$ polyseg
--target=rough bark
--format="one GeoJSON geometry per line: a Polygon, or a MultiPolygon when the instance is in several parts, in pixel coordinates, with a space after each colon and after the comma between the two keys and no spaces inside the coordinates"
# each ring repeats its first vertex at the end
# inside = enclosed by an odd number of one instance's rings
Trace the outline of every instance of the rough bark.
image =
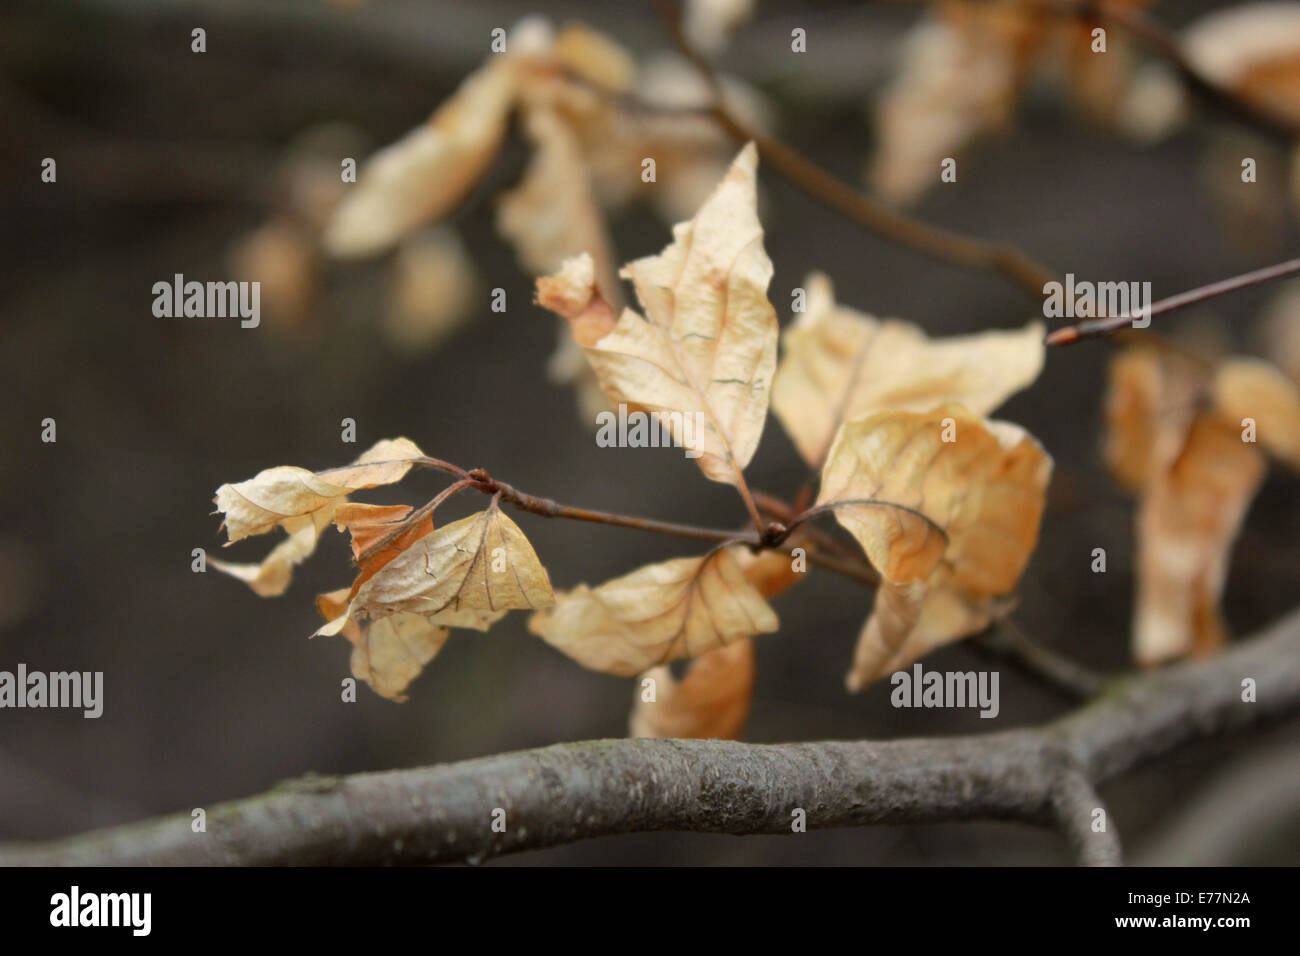
{"type": "Polygon", "coordinates": [[[262,795],[212,807],[203,833],[193,833],[189,812],[43,844],[0,846],[0,864],[84,865],[199,864],[412,864],[465,861],[618,833],[672,830],[740,834],[792,832],[797,809],[804,811],[808,828],[981,819],[1011,820],[1055,828],[1067,838],[1082,864],[1118,864],[1121,850],[1113,819],[1101,833],[1093,830],[1099,784],[1190,741],[1251,726],[1300,711],[1300,610],[1213,660],[1175,666],[1115,682],[1094,702],[1042,727],[956,738],[765,745],[693,740],[603,740],[565,744],[434,767],[292,781],[262,795]],[[1245,677],[1257,682],[1256,702],[1242,701],[1245,677]],[[493,830],[494,811],[504,811],[504,830],[493,830]]]}

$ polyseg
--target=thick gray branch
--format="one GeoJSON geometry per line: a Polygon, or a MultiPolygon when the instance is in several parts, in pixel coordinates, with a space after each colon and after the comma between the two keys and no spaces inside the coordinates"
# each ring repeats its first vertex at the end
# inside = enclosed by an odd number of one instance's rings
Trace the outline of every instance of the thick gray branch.
{"type": "Polygon", "coordinates": [[[1300,711],[1300,611],[1295,611],[1261,635],[1210,661],[1181,665],[1118,682],[1093,703],[1044,727],[960,738],[766,745],[686,740],[606,740],[562,745],[427,768],[294,781],[263,795],[210,808],[204,833],[193,833],[189,812],[46,844],[0,846],[0,864],[404,864],[470,860],[617,833],[672,830],[739,834],[790,833],[801,809],[810,828],[950,820],[1003,819],[1053,827],[1063,832],[1084,864],[1120,862],[1114,820],[1096,831],[1096,785],[1190,741],[1300,711]],[[1245,677],[1257,682],[1256,702],[1242,701],[1245,677]]]}

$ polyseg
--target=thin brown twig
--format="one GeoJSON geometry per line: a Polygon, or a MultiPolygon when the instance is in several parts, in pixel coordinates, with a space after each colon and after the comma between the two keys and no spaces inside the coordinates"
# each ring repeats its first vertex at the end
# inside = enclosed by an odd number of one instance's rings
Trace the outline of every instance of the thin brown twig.
{"type": "Polygon", "coordinates": [[[208,808],[219,835],[193,833],[190,811],[49,842],[0,844],[0,865],[387,865],[483,860],[492,856],[630,832],[791,833],[791,809],[806,808],[809,828],[986,819],[1052,826],[1068,837],[1080,863],[1121,863],[1115,828],[1093,832],[1097,787],[1198,740],[1273,723],[1300,712],[1300,610],[1211,660],[1180,664],[1117,681],[1108,694],[1046,725],[959,737],[757,745],[718,740],[614,740],[573,743],[431,767],[294,781],[252,798],[208,808]],[[1242,705],[1239,682],[1243,674],[1258,677],[1258,703],[1242,705]],[[509,822],[504,831],[492,824],[502,811],[509,822]]]}
{"type": "MultiPolygon", "coordinates": [[[[1206,285],[1160,300],[1140,314],[1146,321],[1154,316],[1178,310],[1227,293],[1287,276],[1300,273],[1300,257],[1206,285]]],[[[1073,344],[1084,339],[1106,336],[1131,326],[1135,317],[1129,310],[1121,315],[1089,320],[1053,331],[1044,339],[1048,346],[1060,346],[1073,344]]]]}
{"type": "Polygon", "coordinates": [[[706,57],[694,48],[684,32],[679,11],[674,0],[656,0],[655,5],[679,50],[696,67],[710,87],[714,105],[701,112],[712,117],[724,131],[739,142],[753,141],[766,161],[803,191],[882,237],[915,252],[959,266],[990,270],[1009,278],[1035,298],[1041,298],[1043,286],[1056,278],[1054,273],[1009,244],[981,240],[925,224],[893,210],[844,183],[783,142],[748,126],[728,109],[717,75],[706,57]]]}
{"type": "Polygon", "coordinates": [[[1289,142],[1300,136],[1300,130],[1292,120],[1243,99],[1209,79],[1187,58],[1178,39],[1144,12],[1127,3],[1091,0],[1080,3],[1075,0],[1066,5],[1077,8],[1072,12],[1076,17],[1094,14],[1102,20],[1117,23],[1149,50],[1166,61],[1177,71],[1192,93],[1208,104],[1274,138],[1289,142]]]}

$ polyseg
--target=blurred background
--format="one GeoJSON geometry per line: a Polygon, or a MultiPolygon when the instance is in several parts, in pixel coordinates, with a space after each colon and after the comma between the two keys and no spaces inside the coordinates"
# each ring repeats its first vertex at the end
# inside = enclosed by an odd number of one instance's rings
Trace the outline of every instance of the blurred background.
{"type": "MultiPolygon", "coordinates": [[[[526,632],[524,615],[512,615],[487,634],[459,630],[398,705],[360,687],[355,704],[339,701],[350,649],[341,638],[306,639],[318,625],[313,596],[351,581],[348,546],[331,530],[284,597],[263,601],[233,578],[191,572],[191,551],[256,562],[274,542],[261,538],[221,552],[213,490],[279,463],[321,468],[345,463],[380,438],[407,435],[430,454],[489,472],[527,491],[587,507],[722,526],[745,520],[737,498],[671,449],[599,449],[575,391],[547,374],[557,335],[552,317],[531,304],[532,280],[494,227],[494,196],[520,180],[529,152],[517,126],[482,181],[446,220],[477,277],[458,324],[420,316],[420,292],[402,285],[410,250],[361,262],[331,262],[308,244],[301,157],[343,141],[358,159],[422,122],[487,55],[491,31],[540,12],[556,24],[581,18],[641,60],[672,46],[650,3],[237,0],[8,0],[0,14],[0,344],[0,667],[105,672],[105,708],[97,721],[73,711],[0,711],[0,839],[44,839],[251,794],[308,771],[335,774],[415,766],[625,732],[635,681],[589,672],[526,632]],[[263,277],[263,323],[154,317],[151,286],[178,273],[197,280],[263,277]],[[40,161],[57,157],[58,183],[41,183],[40,161]],[[357,445],[340,443],[341,419],[356,419],[357,445]],[[57,444],[39,441],[43,418],[57,419],[57,444]],[[489,289],[506,290],[507,312],[489,310],[489,289]],[[190,52],[192,28],[206,29],[207,53],[190,52]]],[[[911,210],[925,221],[1016,245],[1063,274],[1151,281],[1157,298],[1293,255],[1297,222],[1280,177],[1265,177],[1248,196],[1216,184],[1216,156],[1239,157],[1243,140],[1264,169],[1286,169],[1286,154],[1230,122],[1202,115],[1157,142],[1139,142],[1074,107],[1050,75],[1027,86],[1011,127],[961,153],[959,181],[921,195],[911,210]]],[[[1024,579],[1016,621],[1032,637],[1099,671],[1128,667],[1134,504],[1105,472],[1098,454],[1108,343],[1051,351],[1041,379],[997,413],[1030,429],[1057,460],[1040,546],[1024,579]],[[1089,572],[1095,547],[1107,549],[1108,573],[1089,572]]],[[[761,99],[767,126],[841,178],[858,186],[877,142],[870,109],[896,72],[899,46],[924,12],[918,4],[760,2],[716,58],[761,99]],[[792,28],[807,30],[809,54],[788,55],[792,28]]],[[[746,738],[761,742],[964,734],[1042,723],[1073,706],[1055,692],[1002,666],[1001,714],[892,709],[887,681],[850,697],[842,680],[872,593],[823,572],[776,601],[782,632],[757,639],[759,678],[746,738]]],[[[1136,862],[1293,863],[1300,859],[1300,722],[1250,736],[1199,744],[1106,787],[1103,796],[1136,862]]],[[[891,245],[822,206],[760,164],[773,300],[786,323],[791,290],[814,268],[830,274],[841,302],[876,315],[908,318],[934,335],[1023,326],[1037,308],[1005,279],[936,262],[891,245]]],[[[491,864],[997,864],[1070,862],[1063,840],[1017,825],[956,824],[808,833],[797,838],[654,834],[612,838],[509,858],[491,864]]],[[[1300,506],[1295,477],[1274,466],[1237,542],[1223,606],[1234,633],[1245,635],[1293,607],[1300,582],[1300,506]]],[[[597,581],[692,550],[674,539],[519,515],[557,588],[597,581]]],[[[1281,287],[1258,287],[1167,320],[1227,349],[1261,350],[1261,316],[1276,308],[1281,287]]],[[[609,215],[617,262],[659,251],[670,227],[649,205],[633,202],[609,215]]],[[[782,429],[772,420],[749,474],[753,487],[791,495],[805,472],[782,429]]],[[[364,499],[420,504],[442,485],[428,474],[364,499]]],[[[962,643],[926,658],[927,669],[990,667],[962,643]]],[[[1191,2],[1154,7],[1161,22],[1178,29],[1215,5],[1191,2]]]]}

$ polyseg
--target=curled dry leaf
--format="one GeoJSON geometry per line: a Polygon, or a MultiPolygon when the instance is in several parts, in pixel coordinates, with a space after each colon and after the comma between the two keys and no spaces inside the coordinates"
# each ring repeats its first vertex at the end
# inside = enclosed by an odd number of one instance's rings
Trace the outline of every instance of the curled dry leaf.
{"type": "Polygon", "coordinates": [[[762,245],[763,232],[756,213],[756,149],[751,143],[742,150],[725,178],[693,220],[674,227],[674,242],[659,255],[631,262],[621,274],[632,280],[646,317],[626,309],[613,329],[590,342],[598,326],[591,323],[593,303],[599,306],[597,293],[576,283],[590,272],[589,266],[568,266],[551,282],[539,283],[539,300],[565,304],[561,313],[570,320],[605,391],[613,401],[653,412],[679,443],[697,453],[701,470],[712,480],[736,484],[757,447],[765,421],[776,355],[777,321],[766,293],[773,269],[762,245]]]}
{"type": "Polygon", "coordinates": [[[1272,454],[1296,470],[1300,470],[1300,392],[1296,384],[1269,363],[1257,359],[1233,358],[1221,364],[1214,378],[1213,389],[1215,405],[1228,422],[1238,428],[1244,427],[1248,419],[1254,423],[1257,441],[1272,454]]]}
{"type": "Polygon", "coordinates": [[[738,739],[748,715],[756,673],[753,642],[748,638],[703,654],[692,661],[684,678],[679,682],[674,679],[669,668],[662,666],[651,669],[643,677],[654,681],[655,700],[649,701],[639,695],[629,722],[629,736],[649,738],[699,738],[738,739]]]}
{"type": "Polygon", "coordinates": [[[360,257],[382,252],[413,228],[444,215],[475,185],[495,156],[504,137],[516,89],[518,62],[511,54],[492,57],[485,66],[467,77],[455,94],[424,123],[397,142],[379,151],[367,162],[355,186],[341,202],[324,233],[323,242],[330,254],[343,257],[360,257]]]}
{"type": "MultiPolygon", "coordinates": [[[[669,668],[659,665],[642,676],[655,679],[656,699],[648,702],[639,693],[630,718],[629,736],[739,739],[750,708],[756,674],[756,665],[752,640],[744,639],[700,655],[690,662],[684,678],[679,682],[674,679],[669,668]]],[[[767,550],[755,553],[742,545],[727,549],[740,568],[743,576],[765,599],[776,597],[805,577],[805,573],[795,571],[791,555],[782,550],[767,550]]]]}
{"type": "Polygon", "coordinates": [[[777,628],[778,619],[761,593],[748,580],[728,549],[718,549],[701,558],[676,558],[646,566],[594,588],[583,585],[557,596],[554,608],[532,615],[528,629],[586,667],[621,676],[633,676],[653,666],[695,656],[777,628]]]}
{"type": "MultiPolygon", "coordinates": [[[[353,646],[349,667],[355,677],[366,682],[381,696],[398,702],[406,700],[405,690],[441,648],[449,636],[448,627],[418,614],[401,612],[375,620],[364,622],[349,620],[341,631],[353,646]]],[[[322,613],[329,616],[347,605],[348,588],[320,596],[317,603],[322,613]]]]}
{"type": "MultiPolygon", "coordinates": [[[[1093,22],[1062,16],[1037,5],[1005,0],[974,4],[960,0],[943,0],[905,39],[898,77],[882,95],[874,111],[878,147],[867,168],[867,183],[889,202],[911,203],[938,181],[941,160],[959,155],[965,147],[1008,126],[1022,92],[1031,80],[1064,67],[1067,93],[1095,121],[1110,123],[1118,117],[1119,94],[1131,81],[1132,64],[1126,39],[1111,29],[1104,54],[1093,51],[1093,22]]],[[[1148,0],[1113,0],[1117,4],[1141,6],[1148,0]]]]}
{"type": "Polygon", "coordinates": [[[834,510],[837,520],[853,535],[883,578],[875,611],[864,630],[848,682],[854,690],[913,660],[940,643],[956,639],[982,627],[995,604],[1014,589],[1036,545],[1052,459],[1025,430],[1004,422],[985,422],[955,404],[924,412],[880,411],[842,425],[824,467],[818,504],[834,510]],[[917,627],[930,600],[936,601],[926,631],[917,627]]]}
{"type": "Polygon", "coordinates": [[[1185,31],[1182,44],[1186,57],[1201,74],[1215,84],[1259,108],[1300,124],[1300,5],[1293,2],[1267,2],[1241,5],[1213,12],[1198,20],[1185,31]]]}
{"type": "Polygon", "coordinates": [[[425,534],[411,542],[368,575],[364,573],[352,589],[347,608],[318,630],[317,634],[337,634],[354,618],[380,618],[403,611],[423,616],[448,615],[436,618],[439,623],[480,627],[491,617],[512,609],[537,609],[551,606],[555,601],[547,573],[521,529],[493,503],[488,509],[425,534]]]}
{"type": "Polygon", "coordinates": [[[448,628],[434,623],[429,619],[415,614],[399,613],[362,625],[352,622],[353,631],[345,633],[353,645],[350,666],[354,677],[367,682],[381,696],[399,702],[406,700],[405,689],[441,649],[450,634],[448,628]]]}
{"type": "Polygon", "coordinates": [[[1106,461],[1115,476],[1140,496],[1137,521],[1137,595],[1135,601],[1133,643],[1136,660],[1147,666],[1189,655],[1211,653],[1223,643],[1226,630],[1219,609],[1231,548],[1251,501],[1263,479],[1266,463],[1261,447],[1295,467],[1300,463],[1300,396],[1294,384],[1265,361],[1236,358],[1221,361],[1207,389],[1204,373],[1177,357],[1148,348],[1130,348],[1112,360],[1107,401],[1106,461]]]}
{"type": "Polygon", "coordinates": [[[806,311],[782,334],[784,353],[773,382],[771,406],[806,461],[816,468],[822,464],[839,424],[885,408],[919,412],[949,402],[963,405],[975,415],[986,415],[1039,376],[1044,359],[1043,324],[1037,321],[1018,331],[992,331],[937,340],[929,339],[921,329],[909,323],[893,320],[881,321],[835,303],[831,282],[824,274],[814,273],[805,280],[806,311]]]}
{"type": "Polygon", "coordinates": [[[1108,424],[1103,455],[1113,475],[1133,492],[1144,488],[1155,473],[1179,452],[1200,403],[1200,375],[1196,367],[1177,353],[1142,347],[1126,349],[1113,359],[1110,366],[1110,384],[1105,401],[1105,413],[1108,424]]]}
{"type": "Polygon", "coordinates": [[[290,582],[293,568],[313,553],[321,531],[334,519],[335,512],[351,492],[400,481],[423,453],[407,438],[380,441],[350,465],[317,473],[288,465],[267,469],[247,481],[220,486],[214,498],[230,543],[280,527],[290,536],[258,564],[237,564],[213,560],[209,562],[218,570],[243,580],[260,596],[275,596],[284,592],[290,582]]]}
{"type": "MultiPolygon", "coordinates": [[[[903,42],[900,72],[876,105],[874,121],[878,146],[867,167],[866,178],[871,189],[889,201],[906,204],[915,200],[936,180],[941,159],[954,156],[975,139],[1003,127],[1011,120],[1019,80],[1009,37],[999,30],[966,30],[938,15],[925,18],[903,42]]],[[[988,16],[1006,20],[1004,11],[989,12],[988,16]]]]}
{"type": "Polygon", "coordinates": [[[594,259],[596,266],[596,285],[604,296],[616,303],[619,292],[614,269],[612,249],[579,144],[569,127],[550,108],[539,108],[529,112],[524,129],[536,148],[520,186],[500,196],[497,212],[497,230],[514,245],[522,267],[532,275],[545,275],[560,268],[565,260],[586,253],[594,259]]]}
{"type": "Polygon", "coordinates": [[[1187,654],[1209,654],[1221,646],[1226,635],[1219,608],[1231,548],[1248,507],[1264,477],[1265,462],[1255,449],[1241,441],[1240,430],[1211,415],[1200,415],[1191,423],[1179,453],[1154,472],[1141,502],[1138,517],[1138,594],[1134,619],[1134,654],[1140,664],[1152,666],[1187,654]]]}
{"type": "Polygon", "coordinates": [[[259,563],[235,563],[209,558],[207,563],[217,570],[245,582],[260,597],[274,597],[283,594],[292,580],[293,568],[304,561],[314,553],[321,532],[332,520],[327,508],[315,513],[286,523],[287,538],[281,542],[259,563]]]}

